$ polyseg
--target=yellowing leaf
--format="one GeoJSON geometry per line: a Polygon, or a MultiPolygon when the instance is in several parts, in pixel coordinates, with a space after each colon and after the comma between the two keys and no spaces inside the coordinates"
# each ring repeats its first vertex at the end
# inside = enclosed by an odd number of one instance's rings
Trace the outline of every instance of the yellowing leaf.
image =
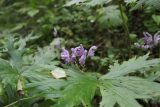
{"type": "Polygon", "coordinates": [[[17,90],[19,91],[23,90],[22,85],[22,83],[20,79],[19,78],[17,85],[17,90]]]}
{"type": "Polygon", "coordinates": [[[63,78],[67,77],[66,76],[66,74],[64,70],[59,68],[54,69],[56,70],[51,71],[52,74],[54,78],[58,79],[63,78]]]}

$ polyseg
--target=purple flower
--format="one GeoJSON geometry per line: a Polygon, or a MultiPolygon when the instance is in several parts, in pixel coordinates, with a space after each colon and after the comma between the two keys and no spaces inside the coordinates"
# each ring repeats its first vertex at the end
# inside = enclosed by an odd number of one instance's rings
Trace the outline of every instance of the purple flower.
{"type": "Polygon", "coordinates": [[[66,63],[70,63],[70,56],[68,50],[67,50],[64,48],[63,47],[61,54],[61,60],[62,58],[65,62],[66,63]]]}
{"type": "Polygon", "coordinates": [[[154,45],[158,45],[160,42],[160,31],[159,31],[154,35],[153,39],[154,37],[154,45]]]}
{"type": "Polygon", "coordinates": [[[75,48],[74,47],[74,52],[76,56],[81,57],[83,54],[85,50],[84,49],[82,44],[79,45],[81,46],[79,46],[75,48]]]}
{"type": "Polygon", "coordinates": [[[71,48],[72,53],[71,56],[71,62],[75,62],[76,60],[76,53],[75,48],[71,48]]]}
{"type": "Polygon", "coordinates": [[[86,51],[82,45],[81,43],[80,46],[79,46],[75,48],[71,48],[71,56],[68,51],[68,49],[67,51],[64,47],[62,50],[61,55],[61,60],[62,58],[65,62],[66,63],[75,63],[77,58],[79,58],[79,63],[82,67],[84,65],[87,57],[93,57],[95,53],[95,52],[97,49],[97,47],[96,46],[92,46],[89,50],[88,55],[87,53],[87,49],[86,51]]]}
{"type": "Polygon", "coordinates": [[[81,57],[80,56],[79,63],[82,67],[85,63],[87,55],[87,51],[86,49],[81,57]]]}
{"type": "Polygon", "coordinates": [[[144,34],[144,39],[143,37],[144,43],[142,45],[138,43],[133,44],[138,48],[141,48],[145,50],[150,49],[156,46],[160,43],[160,31],[158,32],[153,36],[147,32],[142,33],[144,34]]]}
{"type": "Polygon", "coordinates": [[[93,57],[95,54],[95,50],[96,52],[97,48],[96,46],[92,46],[89,50],[88,55],[88,57],[93,57]]]}
{"type": "Polygon", "coordinates": [[[147,32],[143,32],[144,37],[143,40],[144,38],[144,42],[147,46],[148,45],[152,44],[153,40],[152,35],[147,32]]]}

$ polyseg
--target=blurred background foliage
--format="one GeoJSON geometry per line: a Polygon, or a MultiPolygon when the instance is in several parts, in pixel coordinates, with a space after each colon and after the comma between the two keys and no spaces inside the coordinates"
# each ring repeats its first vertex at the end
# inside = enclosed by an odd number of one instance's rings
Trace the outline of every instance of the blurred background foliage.
{"type": "Polygon", "coordinates": [[[1,0],[0,5],[0,32],[2,33],[7,31],[24,37],[30,34],[34,35],[41,36],[35,43],[41,46],[47,45],[49,43],[55,38],[59,37],[60,38],[64,38],[64,44],[70,47],[81,43],[88,47],[93,44],[99,46],[99,53],[101,57],[107,57],[111,54],[118,57],[122,57],[122,55],[128,58],[135,52],[131,51],[133,46],[132,45],[138,38],[142,37],[142,32],[147,31],[151,33],[157,32],[160,28],[160,23],[159,4],[158,0],[153,1],[149,0],[146,1],[142,0],[136,2],[136,0],[130,0],[120,1],[112,0],[112,2],[105,0],[100,0],[98,3],[97,0],[90,1],[83,3],[79,3],[82,5],[71,5],[81,0],[74,0],[70,1],[62,0],[28,0],[24,1],[18,0],[1,0]],[[125,22],[128,29],[128,37],[125,36],[124,29],[123,30],[125,22]],[[130,55],[128,55],[128,48],[130,48],[130,55]],[[122,4],[121,8],[122,12],[120,10],[119,4],[122,4]],[[116,54],[119,52],[123,54],[118,55],[116,54]],[[122,19],[121,14],[125,17],[122,19]],[[104,3],[107,1],[109,3],[104,3]],[[124,44],[124,40],[126,41],[124,44]]]}

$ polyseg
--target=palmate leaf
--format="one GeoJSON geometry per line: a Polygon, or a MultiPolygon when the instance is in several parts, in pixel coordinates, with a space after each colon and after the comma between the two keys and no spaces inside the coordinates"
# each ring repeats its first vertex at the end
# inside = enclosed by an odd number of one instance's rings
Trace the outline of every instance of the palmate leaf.
{"type": "Polygon", "coordinates": [[[6,48],[8,55],[9,53],[10,58],[9,56],[9,62],[12,66],[18,70],[20,70],[22,66],[23,62],[22,57],[22,55],[24,51],[23,49],[18,49],[15,47],[21,47],[22,45],[22,47],[26,44],[24,40],[23,42],[25,43],[21,44],[18,44],[17,46],[16,42],[18,42],[16,40],[17,38],[13,36],[9,35],[8,35],[6,39],[6,43],[4,45],[5,50],[6,48]]]}
{"type": "MultiPolygon", "coordinates": [[[[41,94],[45,99],[49,99],[57,102],[52,106],[54,107],[73,107],[82,104],[86,106],[91,107],[91,101],[94,95],[97,88],[98,82],[96,78],[94,76],[80,72],[79,70],[77,71],[73,69],[69,68],[71,69],[64,69],[64,72],[65,70],[67,75],[66,79],[56,79],[49,77],[46,80],[32,81],[32,83],[28,83],[27,86],[27,90],[32,90],[31,92],[35,94],[41,94]]],[[[51,76],[52,76],[51,72],[50,75],[51,76]]]]}
{"type": "Polygon", "coordinates": [[[91,76],[92,75],[87,75],[82,73],[70,70],[69,70],[66,72],[69,77],[67,79],[67,84],[63,90],[61,92],[62,95],[58,101],[56,105],[52,106],[55,107],[73,107],[77,105],[83,104],[84,106],[91,107],[91,101],[95,93],[97,86],[98,83],[97,82],[96,78],[91,76]]]}
{"type": "Polygon", "coordinates": [[[121,107],[141,107],[141,105],[135,100],[138,99],[146,99],[151,98],[154,96],[159,96],[160,94],[160,90],[159,92],[160,86],[158,83],[157,83],[149,81],[146,79],[142,79],[138,77],[131,76],[127,76],[127,74],[135,72],[138,70],[143,70],[150,67],[158,65],[160,63],[160,59],[157,59],[147,60],[148,56],[148,54],[138,58],[133,58],[128,61],[122,63],[121,65],[117,63],[110,67],[110,72],[107,74],[101,77],[100,80],[101,83],[100,88],[102,96],[102,100],[100,104],[101,107],[113,107],[116,103],[121,107]]]}
{"type": "Polygon", "coordinates": [[[47,46],[43,48],[38,48],[38,52],[36,52],[36,53],[29,56],[24,56],[23,59],[25,61],[25,65],[22,70],[23,71],[22,75],[26,78],[27,78],[31,81],[40,81],[44,80],[42,81],[49,79],[47,78],[52,76],[51,75],[50,71],[56,68],[56,64],[57,65],[60,63],[54,59],[56,59],[58,55],[58,51],[54,48],[50,46],[47,46]]]}
{"type": "Polygon", "coordinates": [[[159,84],[154,82],[148,81],[146,79],[142,79],[137,77],[119,77],[117,78],[106,80],[102,80],[102,86],[100,87],[102,96],[102,102],[100,103],[101,107],[113,107],[117,102],[120,106],[121,107],[141,107],[141,105],[135,100],[138,99],[145,99],[152,98],[154,96],[159,96],[160,94],[160,90],[159,92],[160,86],[159,84]]]}
{"type": "Polygon", "coordinates": [[[22,71],[21,75],[26,78],[30,81],[43,81],[48,79],[49,75],[49,71],[45,69],[35,65],[32,66],[24,67],[23,68],[23,73],[22,71]]]}
{"type": "Polygon", "coordinates": [[[47,79],[42,81],[38,81],[30,83],[27,84],[26,88],[29,92],[30,90],[30,94],[33,93],[34,95],[38,94],[36,95],[40,95],[42,96],[46,99],[54,100],[55,98],[59,98],[61,96],[60,89],[64,87],[66,85],[66,81],[64,80],[49,78],[47,79]]]}
{"type": "Polygon", "coordinates": [[[156,96],[160,95],[160,91],[159,88],[160,90],[160,85],[158,83],[150,81],[146,79],[144,79],[137,77],[127,76],[129,77],[121,77],[114,79],[117,81],[119,81],[117,86],[117,84],[116,82],[117,87],[119,85],[119,86],[124,87],[138,94],[139,96],[136,97],[138,98],[151,98],[151,96],[156,96]]]}
{"type": "MultiPolygon", "coordinates": [[[[98,20],[101,25],[107,27],[114,27],[118,26],[122,24],[122,19],[120,13],[120,12],[117,5],[110,5],[112,6],[108,6],[99,10],[100,16],[98,20]]],[[[127,19],[126,15],[123,13],[126,18],[127,19]]]]}
{"type": "MultiPolygon", "coordinates": [[[[22,75],[27,78],[32,82],[28,83],[27,82],[26,88],[30,93],[31,94],[43,96],[46,99],[54,100],[55,98],[59,98],[61,95],[60,91],[65,85],[66,87],[66,81],[62,79],[55,79],[52,74],[51,71],[49,71],[41,68],[37,71],[35,71],[31,70],[31,69],[26,72],[25,71],[22,75]]],[[[33,69],[35,69],[34,67],[33,69]]]]}
{"type": "Polygon", "coordinates": [[[116,87],[113,86],[109,89],[101,88],[102,98],[102,102],[100,103],[100,107],[114,107],[114,106],[117,102],[120,106],[121,107],[141,107],[140,104],[138,104],[134,98],[134,93],[131,92],[131,91],[124,89],[126,88],[116,87]]]}
{"type": "Polygon", "coordinates": [[[1,59],[0,60],[0,78],[2,81],[2,83],[7,84],[8,83],[14,85],[15,81],[17,81],[18,77],[18,71],[11,66],[10,63],[5,60],[1,59]]]}
{"type": "Polygon", "coordinates": [[[113,66],[110,66],[110,70],[108,71],[111,71],[107,74],[101,77],[104,79],[107,78],[110,78],[122,76],[126,75],[130,73],[136,72],[138,70],[147,69],[145,68],[150,68],[150,67],[158,65],[160,63],[160,59],[156,59],[148,60],[147,61],[148,55],[148,54],[141,57],[136,58],[136,57],[122,63],[121,65],[116,62],[113,66]]]}
{"type": "Polygon", "coordinates": [[[47,46],[43,48],[38,48],[38,51],[35,55],[33,59],[34,59],[34,63],[38,65],[46,65],[53,64],[54,65],[59,63],[57,61],[54,61],[55,58],[57,58],[58,54],[57,50],[49,46],[47,46]],[[58,63],[54,63],[56,62],[57,62],[58,63]]]}

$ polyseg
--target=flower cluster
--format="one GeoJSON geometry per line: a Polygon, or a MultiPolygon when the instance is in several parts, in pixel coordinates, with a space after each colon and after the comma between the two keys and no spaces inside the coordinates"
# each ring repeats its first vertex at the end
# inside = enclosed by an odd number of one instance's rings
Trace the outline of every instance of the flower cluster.
{"type": "Polygon", "coordinates": [[[85,50],[82,44],[80,44],[80,46],[73,48],[71,48],[71,54],[69,54],[69,51],[64,48],[62,50],[61,55],[61,59],[65,61],[64,62],[68,64],[69,63],[75,63],[78,57],[79,61],[79,63],[82,67],[84,65],[87,57],[93,57],[95,53],[95,52],[97,49],[97,47],[96,46],[92,46],[89,50],[88,52],[86,49],[85,50]]]}
{"type": "Polygon", "coordinates": [[[143,40],[144,41],[143,44],[135,43],[135,45],[137,48],[141,48],[145,50],[148,49],[150,49],[156,46],[160,43],[160,31],[158,32],[153,36],[147,32],[144,32],[143,35],[144,35],[143,40]]]}

